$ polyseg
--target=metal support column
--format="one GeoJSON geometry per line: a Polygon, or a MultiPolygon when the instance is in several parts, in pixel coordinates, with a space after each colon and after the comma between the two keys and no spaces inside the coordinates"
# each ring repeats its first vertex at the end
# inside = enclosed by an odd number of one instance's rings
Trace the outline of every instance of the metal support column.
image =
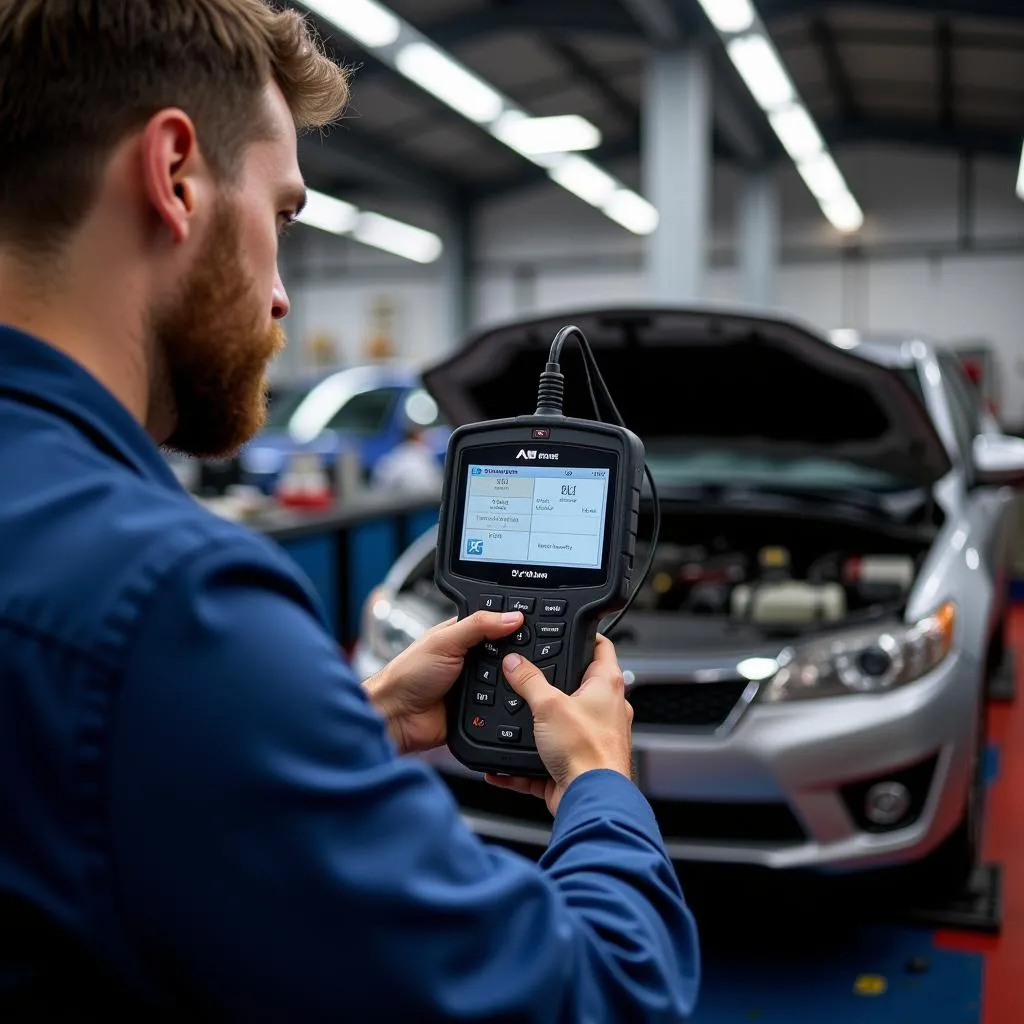
{"type": "Polygon", "coordinates": [[[659,228],[649,237],[648,262],[650,300],[670,303],[698,301],[704,297],[708,253],[712,159],[712,97],[710,59],[704,46],[695,42],[669,51],[653,52],[649,61],[643,116],[644,193],[660,212],[659,228]]]}
{"type": "Polygon", "coordinates": [[[740,296],[743,302],[757,306],[770,307],[775,303],[775,280],[780,241],[780,214],[778,188],[774,173],[767,168],[749,172],[739,206],[739,221],[737,233],[740,296]]]}
{"type": "Polygon", "coordinates": [[[475,314],[473,298],[474,208],[468,200],[449,203],[445,236],[445,254],[443,258],[444,287],[446,296],[446,326],[443,344],[445,349],[454,349],[463,345],[473,327],[475,314]]]}

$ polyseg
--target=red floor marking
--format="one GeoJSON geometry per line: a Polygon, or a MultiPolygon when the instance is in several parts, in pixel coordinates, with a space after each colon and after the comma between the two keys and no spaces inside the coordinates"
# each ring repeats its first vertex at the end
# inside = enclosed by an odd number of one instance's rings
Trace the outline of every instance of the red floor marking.
{"type": "MultiPolygon", "coordinates": [[[[1016,702],[1009,706],[996,704],[991,707],[990,736],[999,749],[999,773],[988,799],[985,847],[986,858],[1000,862],[1003,867],[1003,932],[996,938],[969,938],[961,933],[946,932],[936,935],[936,941],[946,948],[986,954],[984,993],[983,1024],[1022,1024],[1024,1020],[1024,679],[1019,679],[1020,693],[1016,702]]],[[[1024,652],[1024,608],[1018,608],[1012,617],[1011,642],[1015,650],[1024,652]]]]}

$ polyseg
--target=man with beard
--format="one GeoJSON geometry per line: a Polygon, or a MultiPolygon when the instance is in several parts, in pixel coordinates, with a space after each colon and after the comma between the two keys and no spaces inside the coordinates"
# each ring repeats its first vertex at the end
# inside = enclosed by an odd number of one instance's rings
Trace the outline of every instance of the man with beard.
{"type": "Polygon", "coordinates": [[[601,639],[582,689],[569,698],[520,658],[506,664],[509,679],[532,707],[550,781],[491,780],[545,799],[554,817],[551,845],[539,865],[484,845],[462,823],[450,794],[414,754],[445,742],[444,698],[471,647],[515,631],[520,615],[481,614],[439,626],[362,687],[337,652],[307,582],[272,543],[209,515],[178,487],[157,446],[201,456],[233,452],[262,424],[266,366],[280,347],[288,301],[277,272],[278,236],[304,202],[295,132],[333,123],[347,102],[348,80],[313,41],[302,19],[257,0],[0,0],[0,1004],[0,1020],[200,1019],[277,1020],[667,1021],[685,1019],[693,1005],[698,965],[694,928],[649,806],[630,781],[630,714],[612,645],[601,639]]]}

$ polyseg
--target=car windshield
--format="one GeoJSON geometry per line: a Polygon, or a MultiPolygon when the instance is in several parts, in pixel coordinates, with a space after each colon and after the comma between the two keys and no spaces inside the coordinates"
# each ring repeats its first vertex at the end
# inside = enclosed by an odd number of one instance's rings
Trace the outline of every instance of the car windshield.
{"type": "Polygon", "coordinates": [[[817,494],[859,491],[883,494],[911,490],[914,485],[882,471],[850,462],[816,455],[786,458],[728,449],[667,443],[648,446],[647,459],[653,476],[659,484],[672,488],[742,488],[791,493],[797,491],[817,494]]]}

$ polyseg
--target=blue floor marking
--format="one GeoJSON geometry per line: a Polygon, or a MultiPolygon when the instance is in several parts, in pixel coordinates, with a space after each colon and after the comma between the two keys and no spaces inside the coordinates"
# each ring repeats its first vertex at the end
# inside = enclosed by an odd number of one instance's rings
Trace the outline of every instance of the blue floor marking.
{"type": "Polygon", "coordinates": [[[979,1024],[983,986],[983,957],[974,954],[935,949],[931,930],[882,926],[854,930],[849,936],[805,941],[806,949],[793,950],[794,940],[780,934],[778,948],[758,954],[725,951],[706,951],[701,994],[693,1024],[927,1024],[979,1024]],[[884,977],[887,987],[882,995],[866,996],[855,992],[856,979],[867,974],[884,977]],[[906,966],[915,957],[926,957],[930,965],[924,973],[911,973],[906,966]]]}

